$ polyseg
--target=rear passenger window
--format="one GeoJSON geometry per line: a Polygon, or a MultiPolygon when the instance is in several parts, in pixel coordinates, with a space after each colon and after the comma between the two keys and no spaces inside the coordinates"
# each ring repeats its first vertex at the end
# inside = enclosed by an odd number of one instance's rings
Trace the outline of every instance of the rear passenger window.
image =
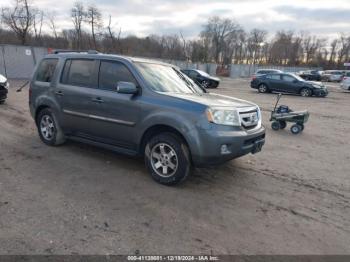
{"type": "Polygon", "coordinates": [[[94,66],[95,62],[94,60],[84,59],[72,59],[66,61],[62,80],[63,83],[66,84],[77,86],[89,87],[91,84],[91,80],[94,70],[94,66]]]}
{"type": "Polygon", "coordinates": [[[280,75],[278,74],[269,74],[271,75],[267,75],[266,78],[274,80],[281,80],[280,77],[280,75]]]}
{"type": "Polygon", "coordinates": [[[103,89],[108,90],[116,91],[118,81],[119,82],[131,82],[135,84],[137,87],[137,82],[134,77],[125,65],[119,62],[105,61],[101,61],[99,76],[99,88],[103,89]]]}
{"type": "Polygon", "coordinates": [[[48,59],[44,59],[40,64],[37,71],[36,81],[45,82],[51,82],[55,71],[58,60],[59,59],[52,58],[48,59]]]}

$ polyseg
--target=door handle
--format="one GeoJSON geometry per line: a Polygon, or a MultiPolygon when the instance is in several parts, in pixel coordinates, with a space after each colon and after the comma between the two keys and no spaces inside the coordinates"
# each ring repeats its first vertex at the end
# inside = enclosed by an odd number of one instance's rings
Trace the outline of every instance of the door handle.
{"type": "Polygon", "coordinates": [[[62,91],[58,90],[60,91],[56,91],[55,94],[59,96],[63,96],[64,95],[62,91]]]}
{"type": "Polygon", "coordinates": [[[95,98],[94,98],[90,101],[97,103],[103,103],[104,101],[99,97],[95,98]]]}

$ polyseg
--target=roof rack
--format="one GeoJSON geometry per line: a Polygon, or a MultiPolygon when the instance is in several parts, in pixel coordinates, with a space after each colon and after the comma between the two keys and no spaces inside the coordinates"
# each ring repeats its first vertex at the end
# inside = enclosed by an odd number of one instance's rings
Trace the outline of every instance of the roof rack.
{"type": "Polygon", "coordinates": [[[53,54],[66,53],[80,53],[95,54],[99,54],[99,52],[95,50],[86,50],[88,51],[84,50],[67,50],[61,49],[63,50],[57,49],[59,50],[55,50],[54,49],[53,54]]]}

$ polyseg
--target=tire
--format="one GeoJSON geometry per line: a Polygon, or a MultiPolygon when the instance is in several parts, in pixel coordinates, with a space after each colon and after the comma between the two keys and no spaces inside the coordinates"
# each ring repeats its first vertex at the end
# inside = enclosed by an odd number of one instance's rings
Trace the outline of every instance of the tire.
{"type": "Polygon", "coordinates": [[[201,83],[202,87],[206,89],[209,88],[210,84],[210,82],[206,80],[203,80],[201,83]]]}
{"type": "Polygon", "coordinates": [[[269,90],[266,84],[260,84],[258,87],[258,91],[261,93],[267,93],[269,90]]]}
{"type": "Polygon", "coordinates": [[[64,134],[61,129],[56,117],[50,108],[45,108],[38,113],[37,120],[36,122],[39,135],[40,139],[46,144],[50,146],[57,146],[62,144],[65,142],[65,138],[64,134]]]}
{"type": "Polygon", "coordinates": [[[305,130],[304,129],[304,125],[303,124],[299,124],[300,128],[301,126],[301,131],[305,130]]]}
{"type": "Polygon", "coordinates": [[[312,96],[312,90],[311,90],[308,88],[302,88],[300,91],[300,95],[304,97],[308,97],[312,96]]]}
{"type": "Polygon", "coordinates": [[[276,131],[278,131],[281,127],[279,122],[275,121],[274,120],[271,124],[271,128],[276,131]]]}
{"type": "Polygon", "coordinates": [[[280,127],[280,129],[285,129],[287,125],[288,124],[284,121],[279,121],[280,127]]]}
{"type": "Polygon", "coordinates": [[[294,133],[295,135],[300,133],[302,130],[302,129],[301,125],[297,124],[293,124],[295,125],[292,125],[290,129],[293,135],[294,133]]]}
{"type": "Polygon", "coordinates": [[[170,186],[175,185],[185,180],[190,173],[191,169],[191,162],[189,150],[187,146],[181,138],[172,133],[162,133],[152,137],[146,144],[144,158],[145,156],[145,164],[153,179],[157,182],[161,184],[170,186]]]}

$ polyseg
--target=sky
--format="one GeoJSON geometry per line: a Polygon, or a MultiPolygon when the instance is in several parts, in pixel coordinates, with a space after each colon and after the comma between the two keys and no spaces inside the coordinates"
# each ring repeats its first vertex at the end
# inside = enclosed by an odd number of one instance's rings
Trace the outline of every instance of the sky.
{"type": "MultiPolygon", "coordinates": [[[[153,34],[177,34],[181,32],[186,38],[196,38],[209,17],[216,15],[222,17],[233,19],[240,24],[244,29],[249,30],[256,28],[267,30],[271,35],[279,30],[292,30],[298,33],[303,32],[327,38],[333,38],[342,32],[350,34],[350,0],[223,0],[117,0],[81,0],[85,5],[94,4],[103,12],[105,27],[108,23],[108,16],[112,15],[112,24],[117,32],[121,27],[123,36],[132,34],[141,37],[153,34]]],[[[45,11],[56,13],[56,22],[59,29],[72,28],[70,13],[71,8],[74,1],[70,0],[29,0],[32,4],[45,11]]],[[[0,6],[9,6],[14,0],[1,0],[0,6]]]]}

